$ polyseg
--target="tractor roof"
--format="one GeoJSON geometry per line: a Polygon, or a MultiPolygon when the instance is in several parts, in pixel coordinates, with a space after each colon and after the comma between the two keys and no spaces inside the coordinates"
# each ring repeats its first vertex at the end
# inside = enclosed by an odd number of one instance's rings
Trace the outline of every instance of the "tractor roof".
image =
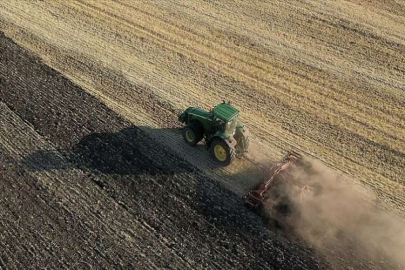
{"type": "Polygon", "coordinates": [[[222,103],[214,107],[213,111],[214,111],[215,116],[219,118],[224,121],[228,122],[229,121],[236,116],[239,112],[239,111],[230,105],[226,103],[222,103]]]}

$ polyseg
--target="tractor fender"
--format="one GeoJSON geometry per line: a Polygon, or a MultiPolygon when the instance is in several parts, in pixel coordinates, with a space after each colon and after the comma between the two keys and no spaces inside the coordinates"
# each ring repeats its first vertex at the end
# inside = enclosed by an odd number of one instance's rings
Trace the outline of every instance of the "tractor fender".
{"type": "Polygon", "coordinates": [[[182,112],[182,113],[178,115],[178,121],[182,123],[185,123],[187,119],[187,114],[186,112],[182,112]]]}
{"type": "Polygon", "coordinates": [[[250,131],[246,126],[242,128],[244,129],[242,130],[244,137],[249,137],[250,135],[250,131]]]}
{"type": "Polygon", "coordinates": [[[250,133],[248,128],[245,126],[241,126],[243,127],[237,127],[236,130],[235,137],[239,138],[243,136],[244,137],[249,137],[250,133]]]}
{"type": "Polygon", "coordinates": [[[237,143],[236,139],[235,139],[232,137],[228,138],[230,139],[223,139],[231,149],[235,149],[235,147],[237,143]]]}
{"type": "Polygon", "coordinates": [[[194,124],[195,126],[201,128],[199,129],[203,129],[204,128],[202,123],[201,121],[197,119],[194,119],[190,121],[190,124],[194,124]]]}
{"type": "Polygon", "coordinates": [[[178,121],[182,123],[188,124],[189,117],[189,113],[193,111],[195,109],[192,107],[190,107],[188,108],[178,115],[178,121]]]}

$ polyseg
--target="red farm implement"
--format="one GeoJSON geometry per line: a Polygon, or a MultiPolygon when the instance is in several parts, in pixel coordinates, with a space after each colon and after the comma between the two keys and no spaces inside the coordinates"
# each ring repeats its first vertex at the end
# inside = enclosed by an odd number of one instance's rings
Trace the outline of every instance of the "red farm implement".
{"type": "Polygon", "coordinates": [[[314,189],[306,184],[305,177],[296,177],[302,175],[311,175],[307,172],[311,169],[311,164],[299,153],[291,149],[280,162],[266,167],[261,166],[260,169],[264,175],[264,180],[255,186],[256,187],[243,197],[246,206],[266,218],[270,217],[279,221],[290,215],[295,209],[296,204],[302,202],[308,193],[314,189]]]}

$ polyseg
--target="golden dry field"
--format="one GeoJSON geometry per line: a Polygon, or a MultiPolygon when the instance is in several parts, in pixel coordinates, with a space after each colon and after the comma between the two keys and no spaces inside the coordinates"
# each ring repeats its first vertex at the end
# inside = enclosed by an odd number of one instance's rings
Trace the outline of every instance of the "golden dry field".
{"type": "MultiPolygon", "coordinates": [[[[340,1],[315,0],[303,1],[230,1],[164,0],[158,1],[99,0],[9,0],[0,2],[0,31],[87,92],[129,123],[139,128],[170,151],[197,167],[228,190],[240,196],[250,189],[252,182],[247,176],[252,161],[277,160],[290,148],[299,149],[349,178],[353,185],[364,187],[376,198],[379,205],[404,217],[405,213],[405,2],[400,0],[340,1]],[[252,150],[247,160],[238,160],[229,167],[221,169],[213,166],[205,148],[191,149],[184,143],[180,133],[172,128],[181,126],[177,122],[177,113],[189,106],[208,108],[224,100],[230,100],[241,112],[241,117],[251,131],[252,150]]],[[[89,106],[89,111],[101,124],[102,120],[89,106]]]]}

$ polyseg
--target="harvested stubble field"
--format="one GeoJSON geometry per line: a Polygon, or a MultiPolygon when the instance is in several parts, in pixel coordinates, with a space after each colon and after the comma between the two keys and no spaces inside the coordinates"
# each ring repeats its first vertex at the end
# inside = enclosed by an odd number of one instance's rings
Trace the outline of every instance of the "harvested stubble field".
{"type": "Polygon", "coordinates": [[[295,147],[314,155],[326,165],[342,173],[375,195],[380,206],[404,216],[405,205],[405,3],[398,1],[138,1],[117,0],[31,1],[9,0],[0,2],[0,55],[1,157],[0,267],[20,269],[30,267],[67,268],[102,267],[198,269],[202,268],[247,269],[388,268],[390,263],[381,258],[358,257],[347,255],[333,259],[275,230],[267,230],[259,219],[242,207],[240,197],[253,185],[249,175],[250,161],[238,161],[225,169],[216,169],[203,148],[191,149],[183,144],[175,114],[188,106],[209,107],[223,99],[230,99],[242,112],[242,118],[251,129],[253,145],[250,159],[277,160],[290,148],[295,147]]]}

